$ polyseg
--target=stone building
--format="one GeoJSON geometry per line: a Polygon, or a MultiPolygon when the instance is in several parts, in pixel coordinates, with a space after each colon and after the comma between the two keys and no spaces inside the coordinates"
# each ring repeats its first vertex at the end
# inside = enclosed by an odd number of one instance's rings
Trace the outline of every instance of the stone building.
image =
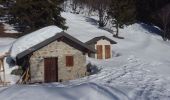
{"type": "Polygon", "coordinates": [[[89,56],[90,57],[98,59],[107,59],[112,58],[112,44],[114,44],[118,43],[110,39],[105,36],[99,36],[101,37],[96,37],[86,42],[86,44],[93,48],[94,48],[98,51],[95,53],[90,53],[88,54],[89,56]]]}
{"type": "Polygon", "coordinates": [[[80,78],[86,75],[87,74],[86,63],[86,54],[89,53],[94,53],[95,51],[96,50],[92,48],[73,37],[64,32],[59,32],[61,33],[58,33],[54,36],[48,39],[47,39],[40,43],[35,45],[28,49],[18,54],[17,53],[16,60],[17,64],[25,68],[29,67],[30,69],[30,81],[33,82],[60,82],[80,78]]]}

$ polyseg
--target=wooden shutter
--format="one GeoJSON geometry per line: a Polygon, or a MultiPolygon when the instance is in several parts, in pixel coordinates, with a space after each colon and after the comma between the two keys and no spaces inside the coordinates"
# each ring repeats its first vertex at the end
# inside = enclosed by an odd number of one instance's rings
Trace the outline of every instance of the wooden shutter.
{"type": "Polygon", "coordinates": [[[107,59],[111,58],[111,46],[109,45],[105,45],[105,59],[107,59]]]}
{"type": "Polygon", "coordinates": [[[97,45],[97,59],[103,59],[103,52],[102,45],[97,45]]]}
{"type": "Polygon", "coordinates": [[[67,67],[71,67],[74,66],[74,60],[73,56],[66,56],[66,65],[67,67]]]}

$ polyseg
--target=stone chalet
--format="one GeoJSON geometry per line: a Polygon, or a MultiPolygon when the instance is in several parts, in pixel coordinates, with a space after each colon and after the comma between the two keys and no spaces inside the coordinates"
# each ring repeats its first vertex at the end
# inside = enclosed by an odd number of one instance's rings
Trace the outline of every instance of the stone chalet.
{"type": "Polygon", "coordinates": [[[89,53],[89,57],[95,58],[98,59],[107,59],[112,58],[112,44],[116,44],[118,43],[109,38],[105,36],[99,36],[101,37],[96,37],[86,42],[86,44],[93,48],[94,48],[98,51],[95,53],[89,53]]]}
{"type": "Polygon", "coordinates": [[[35,45],[28,49],[16,55],[16,61],[17,65],[21,66],[26,69],[27,68],[29,68],[30,79],[30,82],[47,82],[45,83],[52,82],[59,82],[76,79],[79,78],[86,76],[87,72],[86,65],[86,54],[89,53],[95,53],[95,49],[94,49],[83,43],[77,39],[64,32],[59,32],[61,33],[58,33],[54,36],[48,39],[47,39],[40,43],[35,45]]]}

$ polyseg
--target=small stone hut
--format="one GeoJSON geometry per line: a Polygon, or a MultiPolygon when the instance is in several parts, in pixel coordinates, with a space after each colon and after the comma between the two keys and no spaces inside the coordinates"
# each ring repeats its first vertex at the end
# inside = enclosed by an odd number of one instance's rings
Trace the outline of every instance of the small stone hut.
{"type": "Polygon", "coordinates": [[[105,36],[99,36],[101,37],[96,37],[86,42],[86,44],[93,48],[94,48],[98,51],[95,53],[90,53],[88,54],[89,56],[90,57],[98,59],[107,59],[112,58],[112,44],[114,44],[118,43],[109,38],[105,36]]]}
{"type": "Polygon", "coordinates": [[[30,69],[30,81],[33,82],[44,82],[48,83],[49,82],[60,82],[64,81],[71,80],[83,77],[87,74],[86,63],[86,54],[89,53],[95,52],[95,50],[87,45],[83,43],[75,38],[64,32],[59,32],[61,33],[58,33],[54,36],[47,39],[40,43],[35,45],[28,49],[18,54],[17,53],[16,60],[17,65],[19,65],[23,67],[29,67],[30,69]]]}

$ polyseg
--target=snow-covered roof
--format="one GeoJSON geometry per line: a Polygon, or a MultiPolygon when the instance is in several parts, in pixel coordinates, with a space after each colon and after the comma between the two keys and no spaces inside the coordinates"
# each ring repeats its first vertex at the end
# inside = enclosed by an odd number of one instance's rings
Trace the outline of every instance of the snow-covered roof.
{"type": "Polygon", "coordinates": [[[23,57],[33,52],[38,50],[43,47],[53,42],[53,41],[60,40],[65,41],[63,42],[67,41],[66,43],[73,46],[73,47],[78,49],[79,50],[86,52],[93,52],[93,53],[97,51],[95,49],[90,47],[84,43],[75,38],[68,34],[64,32],[61,32],[52,37],[46,40],[45,40],[42,42],[36,45],[35,45],[28,49],[16,55],[18,56],[16,56],[17,60],[19,60],[23,58],[23,57]]]}
{"type": "Polygon", "coordinates": [[[11,57],[15,59],[15,58],[17,55],[18,54],[32,47],[33,46],[38,44],[51,37],[52,37],[58,33],[62,32],[63,30],[59,28],[56,26],[49,26],[47,27],[46,27],[31,33],[24,36],[20,38],[14,42],[12,47],[11,50],[11,57]]]}
{"type": "Polygon", "coordinates": [[[106,39],[104,40],[110,41],[111,44],[115,44],[118,43],[109,38],[105,36],[98,36],[100,37],[96,37],[86,42],[86,44],[91,44],[95,43],[101,39],[106,39]]]}

